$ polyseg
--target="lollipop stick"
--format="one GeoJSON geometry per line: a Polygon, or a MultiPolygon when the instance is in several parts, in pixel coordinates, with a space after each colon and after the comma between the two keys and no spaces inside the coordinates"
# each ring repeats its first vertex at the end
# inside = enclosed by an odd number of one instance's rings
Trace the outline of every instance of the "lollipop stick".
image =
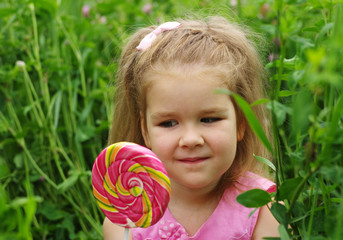
{"type": "Polygon", "coordinates": [[[124,235],[124,240],[128,240],[129,230],[129,228],[125,228],[124,235]]]}

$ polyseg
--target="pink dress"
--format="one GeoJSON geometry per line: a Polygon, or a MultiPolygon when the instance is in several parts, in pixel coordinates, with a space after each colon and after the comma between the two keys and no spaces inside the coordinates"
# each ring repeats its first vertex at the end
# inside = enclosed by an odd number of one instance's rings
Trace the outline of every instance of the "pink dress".
{"type": "Polygon", "coordinates": [[[235,185],[235,188],[231,188],[225,191],[221,200],[213,213],[193,236],[189,236],[183,226],[177,222],[168,209],[167,210],[162,218],[154,225],[147,228],[132,228],[133,240],[157,240],[161,239],[174,240],[207,240],[211,239],[222,240],[234,240],[239,239],[246,240],[250,240],[259,214],[259,209],[255,212],[249,218],[249,214],[255,209],[245,207],[236,202],[236,198],[240,193],[250,189],[257,188],[265,190],[275,184],[269,180],[252,173],[248,172],[244,177],[240,177],[235,185]]]}

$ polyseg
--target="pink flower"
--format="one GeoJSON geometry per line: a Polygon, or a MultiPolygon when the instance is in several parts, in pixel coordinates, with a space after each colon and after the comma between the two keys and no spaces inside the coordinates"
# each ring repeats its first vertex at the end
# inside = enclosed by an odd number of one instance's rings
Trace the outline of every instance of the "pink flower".
{"type": "Polygon", "coordinates": [[[277,188],[276,189],[276,185],[273,185],[271,186],[267,189],[268,194],[269,193],[271,193],[276,192],[277,188]]]}
{"type": "Polygon", "coordinates": [[[107,18],[104,16],[103,15],[100,19],[100,23],[102,24],[106,24],[107,22],[107,18]]]}
{"type": "Polygon", "coordinates": [[[230,3],[231,6],[236,7],[237,5],[237,0],[231,0],[230,3]]]}
{"type": "Polygon", "coordinates": [[[82,8],[82,15],[87,18],[90,17],[90,6],[88,5],[84,5],[82,8]]]}
{"type": "Polygon", "coordinates": [[[148,14],[150,14],[152,11],[152,4],[150,3],[145,4],[142,8],[142,12],[148,14]]]}
{"type": "Polygon", "coordinates": [[[268,57],[269,62],[271,62],[278,59],[278,55],[273,53],[270,53],[268,57]]]}
{"type": "Polygon", "coordinates": [[[259,14],[258,17],[261,18],[262,18],[266,17],[270,9],[269,4],[266,3],[262,5],[259,10],[259,14]]]}
{"type": "Polygon", "coordinates": [[[279,37],[275,37],[273,40],[273,43],[279,47],[281,46],[281,42],[279,37]]]}

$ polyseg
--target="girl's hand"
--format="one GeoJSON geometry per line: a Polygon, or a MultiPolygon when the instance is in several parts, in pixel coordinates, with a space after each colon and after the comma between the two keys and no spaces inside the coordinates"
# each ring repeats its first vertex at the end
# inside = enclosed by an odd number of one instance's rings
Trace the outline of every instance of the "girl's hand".
{"type": "MultiPolygon", "coordinates": [[[[123,240],[124,238],[124,228],[117,225],[113,223],[106,217],[103,224],[103,234],[104,240],[123,240]]],[[[130,230],[129,235],[129,240],[132,240],[132,235],[130,230]]]]}

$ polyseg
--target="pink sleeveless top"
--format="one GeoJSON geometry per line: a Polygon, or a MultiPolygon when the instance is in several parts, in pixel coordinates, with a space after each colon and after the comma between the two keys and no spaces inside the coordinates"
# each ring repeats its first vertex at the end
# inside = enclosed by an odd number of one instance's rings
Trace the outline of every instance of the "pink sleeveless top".
{"type": "Polygon", "coordinates": [[[259,209],[255,211],[249,218],[249,214],[255,209],[245,207],[236,202],[236,197],[241,193],[250,189],[257,188],[266,190],[274,184],[274,183],[264,178],[250,172],[248,172],[244,177],[240,177],[234,187],[227,190],[225,192],[214,212],[193,236],[189,236],[183,226],[177,222],[168,209],[160,220],[154,225],[147,228],[132,228],[133,240],[157,240],[161,239],[172,240],[206,240],[210,239],[223,240],[234,240],[239,239],[246,240],[250,240],[256,223],[259,212],[259,209]]]}

